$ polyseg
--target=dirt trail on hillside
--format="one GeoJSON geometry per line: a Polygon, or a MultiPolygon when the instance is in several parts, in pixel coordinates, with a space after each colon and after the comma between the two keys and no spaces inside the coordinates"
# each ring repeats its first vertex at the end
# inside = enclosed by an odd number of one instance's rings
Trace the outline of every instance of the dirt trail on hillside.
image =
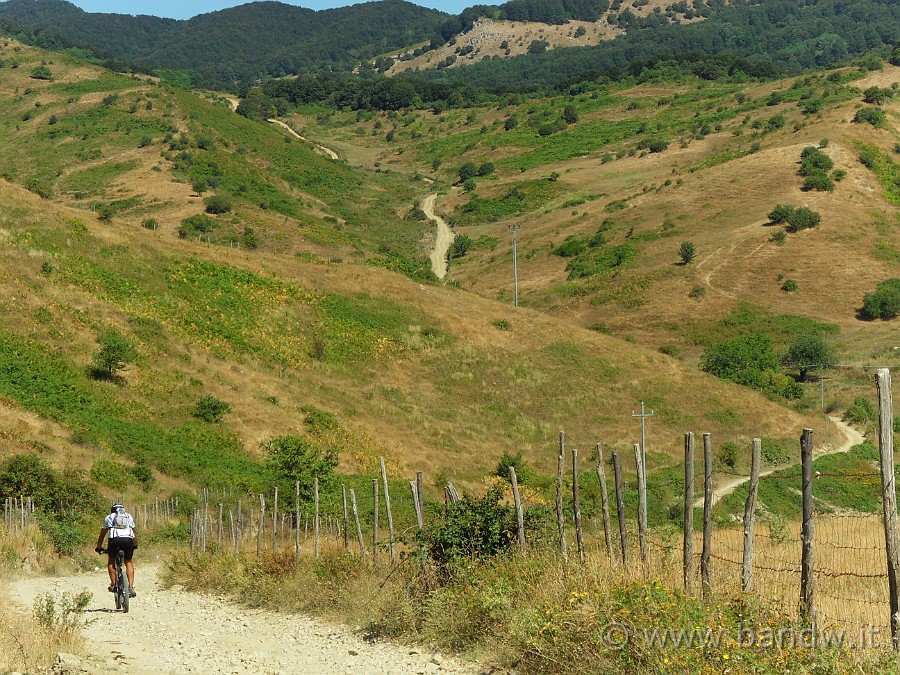
{"type": "Polygon", "coordinates": [[[440,279],[445,278],[448,270],[447,255],[455,237],[451,228],[442,218],[435,213],[436,200],[439,194],[433,194],[422,200],[421,207],[427,218],[431,220],[436,224],[437,232],[435,244],[430,255],[433,273],[440,279]]]}
{"type": "Polygon", "coordinates": [[[268,119],[267,121],[283,128],[295,137],[305,142],[312,144],[316,150],[334,160],[339,160],[339,157],[337,153],[330,149],[315,143],[304,137],[298,133],[286,123],[280,120],[274,119],[268,119]]]}
{"type": "MultiPolygon", "coordinates": [[[[834,417],[827,418],[845,434],[845,442],[836,448],[827,444],[814,451],[814,458],[832,454],[845,453],[856,445],[861,444],[864,440],[863,434],[848,425],[838,418],[834,417]]],[[[739,487],[749,481],[749,475],[732,479],[713,488],[712,502],[713,506],[724,497],[731,494],[739,487]]],[[[764,477],[784,468],[781,466],[768,469],[760,472],[760,478],[764,477]]],[[[695,502],[695,506],[700,507],[704,504],[701,498],[695,502]]]]}
{"type": "Polygon", "coordinates": [[[107,592],[105,569],[86,575],[20,580],[10,585],[11,596],[27,611],[32,607],[35,597],[47,591],[56,596],[66,591],[78,592],[86,588],[94,594],[87,613],[89,624],[84,630],[89,655],[83,661],[84,672],[173,673],[202,672],[230,673],[329,673],[363,675],[385,673],[478,673],[477,668],[461,664],[428,651],[386,643],[368,643],[344,627],[332,627],[303,616],[248,609],[232,605],[219,598],[187,592],[176,586],[168,590],[160,587],[157,568],[138,566],[136,584],[139,593],[127,615],[115,611],[112,596],[107,592]]]}

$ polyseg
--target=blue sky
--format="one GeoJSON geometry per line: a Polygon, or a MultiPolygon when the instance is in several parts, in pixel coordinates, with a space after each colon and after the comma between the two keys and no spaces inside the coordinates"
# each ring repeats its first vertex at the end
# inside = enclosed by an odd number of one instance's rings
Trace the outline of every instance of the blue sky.
{"type": "MultiPolygon", "coordinates": [[[[209,12],[246,3],[247,0],[156,0],[146,1],[124,0],[74,0],[74,4],[86,11],[131,14],[144,14],[181,19],[185,19],[198,14],[209,12]]],[[[463,0],[416,0],[416,4],[451,13],[458,13],[478,0],[467,2],[463,0]]],[[[357,2],[336,0],[304,0],[300,1],[280,0],[286,3],[317,10],[355,4],[357,2]]]]}

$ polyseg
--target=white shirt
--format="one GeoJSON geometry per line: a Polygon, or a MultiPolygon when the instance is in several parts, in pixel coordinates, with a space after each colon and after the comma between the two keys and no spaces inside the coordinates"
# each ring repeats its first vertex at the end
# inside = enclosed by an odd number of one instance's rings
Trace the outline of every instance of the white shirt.
{"type": "Polygon", "coordinates": [[[131,515],[125,512],[128,522],[128,529],[115,528],[115,523],[116,513],[111,513],[106,516],[103,527],[109,530],[109,539],[125,537],[134,539],[134,533],[135,524],[131,515]]]}

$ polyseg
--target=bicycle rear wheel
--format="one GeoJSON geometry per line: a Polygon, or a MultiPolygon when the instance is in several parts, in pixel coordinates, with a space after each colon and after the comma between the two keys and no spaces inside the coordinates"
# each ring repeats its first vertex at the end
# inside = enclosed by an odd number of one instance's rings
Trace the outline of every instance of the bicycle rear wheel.
{"type": "Polygon", "coordinates": [[[122,611],[128,614],[129,608],[130,590],[127,576],[123,570],[120,587],[122,595],[122,611]]]}

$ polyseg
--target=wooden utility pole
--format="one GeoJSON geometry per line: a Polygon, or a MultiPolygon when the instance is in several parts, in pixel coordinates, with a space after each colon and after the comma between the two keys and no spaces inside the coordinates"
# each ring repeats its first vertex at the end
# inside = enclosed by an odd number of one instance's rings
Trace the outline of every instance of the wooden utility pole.
{"type": "Polygon", "coordinates": [[[638,498],[638,522],[639,544],[643,575],[645,579],[649,578],[649,558],[647,536],[646,492],[644,470],[644,466],[642,460],[642,450],[641,445],[636,443],[633,447],[635,457],[637,472],[638,498]]]}

